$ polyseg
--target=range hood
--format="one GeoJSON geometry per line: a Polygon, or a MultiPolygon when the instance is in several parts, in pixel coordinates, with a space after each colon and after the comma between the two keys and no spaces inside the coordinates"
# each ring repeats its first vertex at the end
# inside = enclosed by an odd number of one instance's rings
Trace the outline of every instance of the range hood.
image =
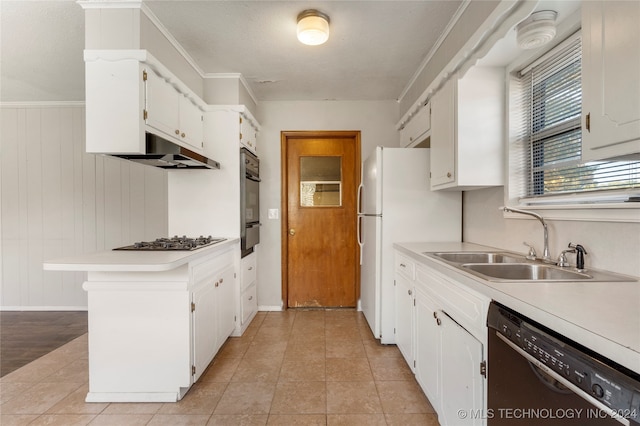
{"type": "Polygon", "coordinates": [[[220,169],[220,164],[216,161],[212,160],[202,155],[187,149],[151,133],[145,133],[146,154],[114,154],[114,156],[147,165],[167,169],[179,170],[186,169],[220,169]]]}

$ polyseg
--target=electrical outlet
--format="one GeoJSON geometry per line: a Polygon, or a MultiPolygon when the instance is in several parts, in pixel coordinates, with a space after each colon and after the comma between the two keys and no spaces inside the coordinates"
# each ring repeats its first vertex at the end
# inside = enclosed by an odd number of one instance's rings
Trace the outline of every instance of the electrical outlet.
{"type": "Polygon", "coordinates": [[[268,218],[271,219],[278,219],[279,217],[279,210],[277,209],[268,209],[268,218]]]}

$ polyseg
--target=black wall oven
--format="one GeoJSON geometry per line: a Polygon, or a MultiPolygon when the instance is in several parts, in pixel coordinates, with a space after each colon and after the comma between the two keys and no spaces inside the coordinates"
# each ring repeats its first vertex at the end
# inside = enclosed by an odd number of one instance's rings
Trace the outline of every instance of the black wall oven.
{"type": "Polygon", "coordinates": [[[488,316],[488,426],[507,425],[539,426],[594,425],[638,425],[640,421],[640,375],[609,360],[508,308],[492,301],[488,316]]]}
{"type": "Polygon", "coordinates": [[[240,155],[240,179],[241,195],[240,199],[241,205],[241,243],[242,257],[246,256],[254,251],[254,246],[260,242],[259,195],[259,160],[255,155],[245,148],[241,148],[240,155]]]}

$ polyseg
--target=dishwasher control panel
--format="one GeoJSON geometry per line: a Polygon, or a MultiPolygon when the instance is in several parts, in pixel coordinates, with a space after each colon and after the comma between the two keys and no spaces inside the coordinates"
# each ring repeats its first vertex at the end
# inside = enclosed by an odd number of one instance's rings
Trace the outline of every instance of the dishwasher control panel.
{"type": "Polygon", "coordinates": [[[640,377],[609,360],[595,354],[578,344],[557,334],[545,327],[507,308],[493,302],[490,307],[487,323],[489,328],[494,330],[498,335],[512,343],[536,361],[530,363],[537,368],[539,377],[561,390],[567,389],[564,383],[568,382],[602,404],[621,417],[640,422],[640,377]],[[544,373],[546,369],[554,372],[559,378],[544,373]]]}

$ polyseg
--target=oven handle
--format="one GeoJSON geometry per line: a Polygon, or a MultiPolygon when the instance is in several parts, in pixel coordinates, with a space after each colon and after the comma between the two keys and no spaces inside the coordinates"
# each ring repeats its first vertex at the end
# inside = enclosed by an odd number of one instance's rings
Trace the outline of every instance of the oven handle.
{"type": "Polygon", "coordinates": [[[608,413],[612,418],[625,425],[630,426],[629,420],[619,416],[619,414],[605,405],[552,370],[532,356],[527,353],[500,333],[495,331],[497,336],[519,354],[527,360],[554,378],[559,382],[593,405],[608,413]]]}

